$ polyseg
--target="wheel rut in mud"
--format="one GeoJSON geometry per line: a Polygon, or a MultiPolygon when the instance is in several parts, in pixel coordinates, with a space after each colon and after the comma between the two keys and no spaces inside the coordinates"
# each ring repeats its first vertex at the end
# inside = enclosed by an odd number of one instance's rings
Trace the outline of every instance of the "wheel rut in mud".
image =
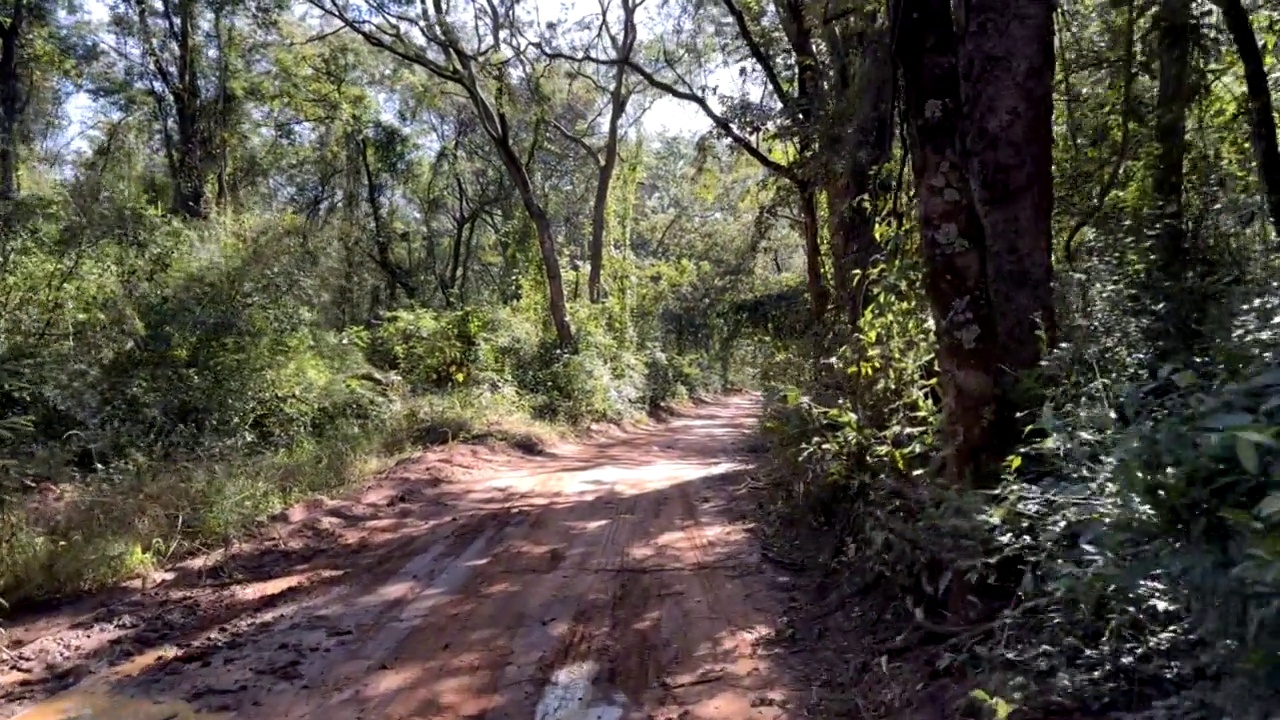
{"type": "Polygon", "coordinates": [[[44,720],[78,717],[131,720],[187,717],[219,712],[249,719],[358,718],[469,720],[739,720],[792,717],[788,683],[759,643],[780,612],[778,597],[743,520],[745,466],[739,445],[751,430],[759,401],[739,394],[692,408],[663,423],[610,433],[534,457],[498,448],[458,447],[435,449],[403,464],[347,500],[315,500],[284,514],[257,539],[222,558],[198,558],[175,569],[158,585],[123,602],[78,608],[11,628],[0,716],[44,720]]]}

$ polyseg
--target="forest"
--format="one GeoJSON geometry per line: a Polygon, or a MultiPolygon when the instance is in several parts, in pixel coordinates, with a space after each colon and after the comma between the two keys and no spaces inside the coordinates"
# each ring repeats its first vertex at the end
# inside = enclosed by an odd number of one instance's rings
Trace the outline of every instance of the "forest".
{"type": "Polygon", "coordinates": [[[1274,95],[1280,88],[1280,4],[1244,0],[523,0],[0,0],[0,606],[16,610],[92,592],[232,539],[296,500],[348,486],[413,448],[484,437],[533,448],[557,435],[744,388],[763,393],[759,444],[766,546],[776,561],[819,573],[837,607],[859,606],[848,672],[856,701],[841,717],[900,717],[906,698],[928,687],[959,688],[980,717],[1272,718],[1280,692],[1280,166],[1274,95]]]}

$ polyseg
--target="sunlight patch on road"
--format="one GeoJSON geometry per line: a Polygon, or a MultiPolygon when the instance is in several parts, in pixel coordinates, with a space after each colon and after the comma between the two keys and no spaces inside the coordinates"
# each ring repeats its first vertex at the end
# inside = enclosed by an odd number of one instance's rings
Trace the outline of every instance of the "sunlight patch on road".
{"type": "Polygon", "coordinates": [[[596,692],[594,681],[600,669],[598,663],[591,661],[573,663],[558,669],[551,675],[551,681],[544,690],[535,711],[535,720],[621,720],[627,703],[626,698],[619,692],[594,704],[596,692]]]}
{"type": "Polygon", "coordinates": [[[635,466],[602,465],[585,470],[562,473],[552,487],[560,492],[568,494],[588,494],[606,492],[621,494],[635,494],[667,488],[679,484],[740,469],[745,466],[738,462],[704,463],[676,462],[656,462],[635,466]]]}

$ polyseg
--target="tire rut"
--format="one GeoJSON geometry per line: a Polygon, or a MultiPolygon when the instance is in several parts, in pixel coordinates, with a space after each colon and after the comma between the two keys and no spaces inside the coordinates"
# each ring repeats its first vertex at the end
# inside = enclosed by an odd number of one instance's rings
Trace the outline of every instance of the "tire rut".
{"type": "MultiPolygon", "coordinates": [[[[174,657],[96,681],[95,692],[186,700],[201,711],[225,710],[241,720],[349,720],[359,718],[398,720],[743,720],[787,718],[788,681],[747,640],[743,630],[769,626],[777,608],[758,600],[766,583],[759,572],[724,573],[722,558],[747,568],[755,555],[743,533],[730,532],[721,511],[733,443],[750,430],[758,402],[745,394],[695,409],[666,423],[539,457],[495,457],[499,481],[487,484],[483,462],[447,482],[415,488],[423,461],[405,467],[364,503],[343,511],[340,543],[308,566],[332,567],[337,579],[301,594],[305,597],[219,624],[174,657]]],[[[84,720],[139,720],[138,715],[111,714],[128,703],[103,701],[84,720]]],[[[21,720],[67,720],[45,705],[21,720]]],[[[83,693],[59,696],[61,703],[89,703],[83,693]]]]}

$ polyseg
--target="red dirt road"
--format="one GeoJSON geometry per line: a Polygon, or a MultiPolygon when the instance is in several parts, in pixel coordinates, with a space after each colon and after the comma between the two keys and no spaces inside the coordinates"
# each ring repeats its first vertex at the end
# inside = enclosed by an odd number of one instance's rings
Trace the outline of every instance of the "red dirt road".
{"type": "Polygon", "coordinates": [[[758,405],[755,397],[741,394],[688,410],[669,422],[556,447],[541,457],[482,447],[442,447],[402,464],[349,500],[318,500],[288,512],[258,538],[226,556],[187,561],[150,590],[11,627],[5,642],[13,657],[0,656],[0,717],[46,720],[73,717],[130,720],[191,717],[190,712],[225,712],[246,720],[330,719],[457,720],[745,720],[796,717],[785,680],[757,642],[772,629],[781,601],[743,523],[745,496],[741,442],[751,428],[758,405]],[[36,703],[54,696],[62,709],[36,703]]]}

